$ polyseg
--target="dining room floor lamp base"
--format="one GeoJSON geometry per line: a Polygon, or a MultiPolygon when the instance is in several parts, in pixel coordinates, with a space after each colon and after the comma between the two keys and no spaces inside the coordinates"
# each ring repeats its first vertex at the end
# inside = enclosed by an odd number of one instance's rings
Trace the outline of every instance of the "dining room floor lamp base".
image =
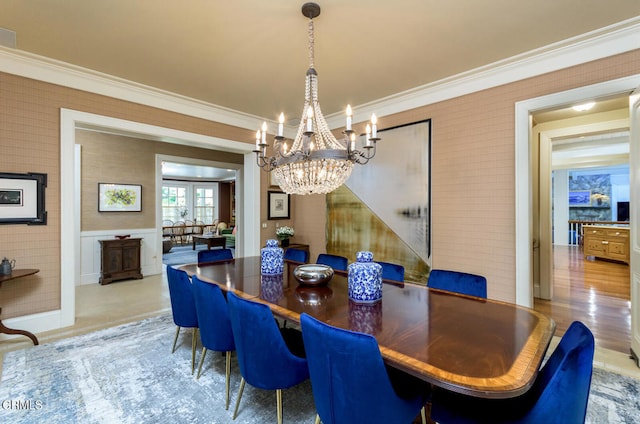
{"type": "Polygon", "coordinates": [[[313,19],[320,15],[320,6],[315,3],[305,3],[302,7],[302,14],[309,19],[308,31],[309,37],[309,67],[306,73],[305,100],[301,120],[294,140],[286,140],[283,135],[284,114],[280,114],[277,134],[271,147],[266,141],[267,123],[263,122],[261,130],[257,130],[255,150],[258,165],[268,172],[272,172],[276,182],[286,194],[322,194],[331,192],[343,184],[350,175],[355,163],[364,165],[375,156],[377,138],[377,120],[374,113],[371,118],[371,125],[367,124],[363,140],[356,144],[356,133],[352,128],[353,113],[349,105],[346,111],[347,117],[343,140],[338,141],[331,132],[322,113],[318,99],[317,80],[318,76],[314,64],[314,34],[313,19]],[[272,156],[267,155],[267,147],[270,148],[272,156]]]}

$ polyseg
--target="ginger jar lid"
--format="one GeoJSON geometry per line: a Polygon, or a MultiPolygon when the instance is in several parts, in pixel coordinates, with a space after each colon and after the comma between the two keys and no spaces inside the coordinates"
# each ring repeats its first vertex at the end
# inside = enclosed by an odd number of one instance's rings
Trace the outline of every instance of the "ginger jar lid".
{"type": "Polygon", "coordinates": [[[360,251],[356,253],[356,258],[357,262],[372,262],[373,260],[373,253],[369,251],[360,251]]]}

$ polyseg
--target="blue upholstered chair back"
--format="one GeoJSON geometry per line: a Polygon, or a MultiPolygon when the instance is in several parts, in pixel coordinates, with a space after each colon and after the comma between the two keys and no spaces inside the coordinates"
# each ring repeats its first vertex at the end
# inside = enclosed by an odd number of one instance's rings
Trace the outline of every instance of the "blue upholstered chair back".
{"type": "Polygon", "coordinates": [[[432,269],[427,282],[428,287],[484,298],[487,298],[487,282],[485,277],[477,275],[455,271],[432,269]]]}
{"type": "Polygon", "coordinates": [[[172,309],[173,321],[179,327],[189,328],[198,327],[198,322],[196,312],[194,299],[190,280],[188,274],[184,271],[168,266],[166,270],[172,309]]]}
{"type": "Polygon", "coordinates": [[[284,260],[302,263],[307,263],[309,258],[309,254],[303,250],[292,248],[288,248],[284,254],[284,260]]]}
{"type": "Polygon", "coordinates": [[[227,296],[237,355],[241,375],[249,384],[255,387],[268,390],[285,389],[293,386],[307,379],[309,375],[306,359],[293,355],[286,345],[271,311],[267,305],[243,299],[230,292],[227,296]]]}
{"type": "Polygon", "coordinates": [[[227,302],[221,289],[215,284],[204,282],[194,275],[192,278],[192,284],[199,327],[202,345],[208,349],[216,351],[226,352],[235,350],[235,346],[227,302]]]}
{"type": "Polygon", "coordinates": [[[440,390],[436,391],[432,403],[432,417],[435,421],[445,423],[474,423],[479,422],[496,423],[585,423],[587,407],[593,369],[594,339],[590,330],[580,322],[576,321],[571,324],[558,345],[539,373],[532,388],[520,397],[502,400],[479,399],[440,390]]]}
{"type": "Polygon", "coordinates": [[[318,264],[322,264],[327,265],[331,267],[335,270],[347,271],[348,261],[346,257],[335,255],[322,253],[318,255],[316,262],[318,264]]]}
{"type": "Polygon", "coordinates": [[[233,259],[233,254],[231,249],[226,248],[222,249],[202,250],[198,251],[198,264],[203,263],[222,261],[229,260],[233,259]]]}
{"type": "Polygon", "coordinates": [[[404,267],[400,265],[386,262],[376,261],[378,263],[382,266],[382,278],[385,280],[390,280],[402,282],[404,281],[404,277],[405,271],[404,267]]]}
{"type": "MultiPolygon", "coordinates": [[[[375,338],[371,335],[340,329],[321,322],[303,312],[301,316],[301,324],[316,409],[323,424],[356,423],[411,423],[424,405],[426,386],[422,386],[410,396],[399,397],[390,379],[375,338]]],[[[405,383],[402,389],[409,389],[405,383]]]]}
{"type": "Polygon", "coordinates": [[[593,334],[582,322],[574,321],[563,336],[559,344],[541,370],[531,391],[527,392],[535,403],[527,415],[526,422],[534,423],[541,422],[585,422],[587,406],[592,376],[595,345],[593,334]]]}

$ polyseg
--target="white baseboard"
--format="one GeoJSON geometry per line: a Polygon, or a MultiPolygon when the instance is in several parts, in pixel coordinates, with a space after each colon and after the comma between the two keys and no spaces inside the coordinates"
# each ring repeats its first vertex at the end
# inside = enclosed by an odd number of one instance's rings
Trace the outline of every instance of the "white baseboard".
{"type": "MultiPolygon", "coordinates": [[[[61,310],[56,310],[55,311],[51,311],[3,320],[3,324],[10,328],[29,331],[37,336],[38,333],[62,328],[61,310]]],[[[21,337],[26,337],[22,335],[14,335],[0,334],[0,341],[21,337]]]]}

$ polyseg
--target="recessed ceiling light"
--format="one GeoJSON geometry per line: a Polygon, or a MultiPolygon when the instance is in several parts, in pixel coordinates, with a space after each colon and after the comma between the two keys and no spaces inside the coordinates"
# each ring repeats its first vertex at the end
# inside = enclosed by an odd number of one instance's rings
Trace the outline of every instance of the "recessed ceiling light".
{"type": "Polygon", "coordinates": [[[595,102],[587,102],[589,103],[585,103],[573,106],[572,109],[579,112],[590,110],[595,104],[595,102]]]}

